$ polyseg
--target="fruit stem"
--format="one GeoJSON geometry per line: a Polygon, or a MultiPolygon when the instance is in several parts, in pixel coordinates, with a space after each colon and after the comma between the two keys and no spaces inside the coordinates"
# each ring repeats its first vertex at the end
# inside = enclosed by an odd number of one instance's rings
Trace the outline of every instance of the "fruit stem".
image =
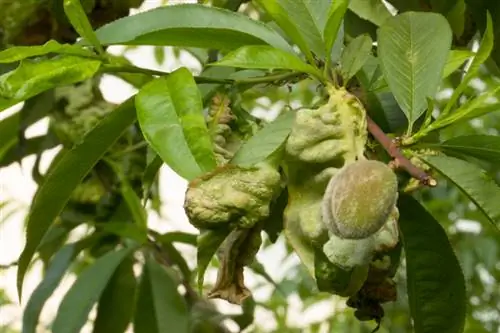
{"type": "Polygon", "coordinates": [[[398,169],[404,169],[413,177],[420,181],[421,184],[426,186],[433,187],[437,186],[437,181],[425,172],[416,166],[409,160],[405,157],[399,148],[398,140],[393,140],[387,136],[375,122],[366,114],[367,122],[367,126],[368,130],[372,135],[382,146],[393,159],[391,167],[398,169]]]}

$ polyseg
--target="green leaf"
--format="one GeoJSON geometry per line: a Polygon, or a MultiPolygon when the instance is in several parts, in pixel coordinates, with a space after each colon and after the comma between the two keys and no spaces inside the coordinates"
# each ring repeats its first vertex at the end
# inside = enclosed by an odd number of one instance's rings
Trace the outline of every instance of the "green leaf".
{"type": "Polygon", "coordinates": [[[277,198],[271,203],[270,208],[270,212],[269,216],[263,223],[263,229],[267,234],[271,242],[275,243],[277,240],[284,227],[284,212],[288,204],[288,191],[285,187],[281,192],[277,198]]]}
{"type": "Polygon", "coordinates": [[[135,248],[124,248],[117,251],[109,252],[95,261],[94,263],[83,271],[66,294],[61,302],[52,326],[52,332],[57,333],[78,333],[87,321],[89,312],[98,300],[118,266],[135,248]]]}
{"type": "Polygon", "coordinates": [[[324,35],[325,44],[326,48],[326,54],[329,55],[331,54],[337,39],[337,36],[341,28],[343,19],[346,12],[349,4],[349,0],[335,0],[331,6],[330,9],[327,22],[325,26],[324,35]]]}
{"type": "Polygon", "coordinates": [[[173,231],[175,232],[168,232],[161,235],[157,237],[158,240],[163,243],[174,243],[176,242],[194,246],[198,245],[197,244],[197,236],[199,235],[189,233],[181,232],[177,232],[173,231]]]}
{"type": "Polygon", "coordinates": [[[93,333],[121,333],[125,332],[132,318],[134,310],[135,293],[136,287],[136,280],[133,269],[134,261],[132,257],[128,257],[123,260],[113,274],[102,294],[99,301],[97,309],[97,315],[94,324],[93,333]]]}
{"type": "Polygon", "coordinates": [[[465,194],[485,215],[499,230],[500,228],[500,188],[490,176],[483,170],[477,166],[463,160],[452,157],[441,155],[436,156],[421,156],[422,160],[445,177],[465,194]]]}
{"type": "Polygon", "coordinates": [[[262,6],[265,10],[294,43],[295,43],[306,56],[310,63],[314,63],[311,51],[321,58],[325,59],[325,50],[323,44],[322,34],[316,25],[308,6],[303,1],[285,0],[261,0],[256,2],[262,6]]]}
{"type": "Polygon", "coordinates": [[[25,59],[15,70],[0,76],[0,110],[7,108],[42,92],[53,88],[59,86],[67,85],[85,80],[93,76],[97,71],[101,65],[100,61],[91,59],[72,56],[60,56],[60,57],[36,61],[25,59]]]}
{"type": "Polygon", "coordinates": [[[378,30],[378,37],[379,57],[383,74],[398,103],[408,119],[410,126],[423,114],[427,106],[427,98],[435,95],[441,81],[443,69],[447,59],[451,43],[452,33],[448,23],[442,15],[434,13],[412,12],[407,12],[388,19],[378,30]]]}
{"type": "Polygon", "coordinates": [[[153,309],[155,308],[153,298],[151,281],[150,277],[150,273],[146,265],[145,265],[141,276],[135,308],[133,324],[134,333],[159,333],[155,311],[153,309]]]}
{"type": "Polygon", "coordinates": [[[343,51],[340,60],[342,76],[345,84],[362,68],[370,56],[373,42],[371,38],[367,35],[360,35],[350,42],[347,47],[343,51]]]}
{"type": "Polygon", "coordinates": [[[219,66],[234,67],[254,69],[285,69],[308,73],[321,79],[322,74],[315,68],[307,64],[298,57],[293,54],[268,46],[245,46],[231,52],[218,62],[209,64],[213,66],[219,66]]]}
{"type": "Polygon", "coordinates": [[[81,0],[64,0],[63,4],[65,13],[71,24],[81,37],[86,39],[95,47],[99,54],[104,54],[104,50],[100,43],[84,10],[80,1],[81,0]]]}
{"type": "Polygon", "coordinates": [[[0,52],[0,63],[7,63],[16,62],[27,58],[45,55],[52,53],[58,54],[62,54],[86,57],[95,57],[95,54],[88,50],[76,45],[66,44],[61,44],[54,40],[50,40],[43,45],[27,46],[14,46],[0,52]]]}
{"type": "Polygon", "coordinates": [[[378,26],[381,26],[388,18],[392,17],[392,15],[383,2],[379,0],[351,0],[349,4],[349,9],[362,19],[373,23],[378,26]]]}
{"type": "Polygon", "coordinates": [[[18,294],[21,299],[23,280],[29,264],[44,235],[62,210],[74,189],[103,155],[116,141],[127,128],[133,124],[136,118],[132,97],[108,115],[92,130],[83,138],[82,142],[78,144],[72,149],[64,154],[60,161],[48,172],[43,183],[37,190],[27,219],[26,244],[19,260],[17,279],[18,294]]]}
{"type": "Polygon", "coordinates": [[[4,155],[14,146],[15,146],[18,141],[18,134],[20,122],[20,113],[18,112],[0,121],[0,161],[3,160],[4,155]]]}
{"type": "Polygon", "coordinates": [[[467,302],[465,287],[465,280],[460,266],[445,232],[438,222],[411,196],[403,195],[399,200],[398,205],[400,213],[399,225],[401,230],[404,249],[406,256],[406,270],[409,302],[415,333],[462,333],[464,328],[467,302]]]}
{"type": "Polygon", "coordinates": [[[261,22],[251,19],[245,15],[217,8],[192,4],[181,4],[181,5],[161,7],[114,21],[98,29],[96,33],[101,43],[105,45],[119,44],[128,45],[165,45],[219,49],[234,49],[246,45],[258,45],[267,44],[292,53],[290,45],[275,31],[261,22]]]}
{"type": "Polygon", "coordinates": [[[120,237],[134,240],[142,244],[146,243],[147,239],[147,229],[137,224],[124,222],[105,222],[94,225],[98,228],[102,230],[116,235],[120,237]]]}
{"type": "Polygon", "coordinates": [[[494,40],[493,25],[491,15],[487,11],[487,22],[486,29],[483,35],[481,42],[477,51],[468,69],[466,74],[463,78],[458,86],[454,91],[450,99],[443,110],[441,114],[444,116],[446,116],[456,104],[459,98],[463,92],[468,87],[470,80],[477,76],[480,67],[489,57],[493,49],[494,45],[494,40]]]}
{"type": "Polygon", "coordinates": [[[189,315],[186,304],[183,298],[177,290],[177,284],[168,272],[154,260],[149,258],[146,262],[146,267],[149,271],[155,315],[157,322],[158,332],[172,332],[185,333],[189,332],[189,315]]]}
{"type": "Polygon", "coordinates": [[[227,229],[223,229],[219,230],[201,230],[199,235],[197,239],[197,285],[200,295],[203,289],[204,275],[207,268],[214,254],[215,254],[219,247],[229,234],[231,232],[227,229]]]}
{"type": "Polygon", "coordinates": [[[465,61],[466,61],[473,56],[474,56],[474,52],[467,50],[451,50],[449,54],[448,59],[445,65],[443,72],[442,78],[446,78],[462,66],[465,61]]]}
{"type": "Polygon", "coordinates": [[[440,149],[447,153],[456,153],[460,155],[470,156],[490,162],[495,163],[500,163],[500,137],[496,136],[480,135],[468,135],[466,136],[461,136],[453,138],[436,145],[440,149]]]}
{"type": "Polygon", "coordinates": [[[52,294],[61,281],[63,276],[70,266],[73,260],[78,253],[78,248],[76,244],[68,244],[59,250],[51,261],[42,281],[39,284],[33,293],[32,293],[23,313],[22,328],[22,333],[36,333],[39,317],[39,316],[46,301],[52,294]]]}
{"type": "Polygon", "coordinates": [[[304,4],[308,7],[308,11],[309,11],[314,21],[319,32],[323,36],[325,26],[327,22],[329,11],[331,5],[334,0],[326,0],[322,1],[312,0],[303,0],[304,4]]]}
{"type": "Polygon", "coordinates": [[[279,148],[288,137],[295,120],[295,112],[291,111],[283,113],[276,119],[262,128],[258,132],[242,145],[230,162],[232,164],[249,167],[265,160],[279,148]]]}
{"type": "Polygon", "coordinates": [[[157,79],[144,86],[136,96],[137,115],[141,129],[146,140],[161,158],[167,164],[177,173],[188,181],[214,169],[216,165],[211,139],[205,122],[202,110],[202,103],[199,91],[191,74],[186,68],[180,68],[166,77],[157,79]]]}

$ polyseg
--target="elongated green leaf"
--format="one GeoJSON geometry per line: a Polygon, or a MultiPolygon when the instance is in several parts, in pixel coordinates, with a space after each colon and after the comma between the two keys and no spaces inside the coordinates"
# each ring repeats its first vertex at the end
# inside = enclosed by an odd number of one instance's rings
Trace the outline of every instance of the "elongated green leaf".
{"type": "Polygon", "coordinates": [[[18,112],[0,121],[0,161],[3,160],[4,155],[8,152],[11,147],[15,146],[18,140],[18,134],[20,122],[20,113],[18,112]]]}
{"type": "Polygon", "coordinates": [[[36,330],[40,313],[45,303],[59,284],[72,262],[72,261],[78,253],[76,244],[68,244],[58,251],[51,262],[47,270],[43,279],[32,294],[23,313],[22,329],[22,333],[36,333],[36,330]]]}
{"type": "Polygon", "coordinates": [[[382,25],[386,20],[392,16],[392,15],[383,2],[379,0],[351,0],[349,4],[349,9],[353,12],[358,16],[363,19],[371,22],[378,26],[382,25]]]}
{"type": "Polygon", "coordinates": [[[465,324],[466,306],[465,280],[460,266],[445,232],[436,220],[414,199],[406,194],[399,199],[398,205],[400,213],[399,223],[406,257],[406,270],[409,302],[415,333],[462,333],[465,324]]]}
{"type": "Polygon", "coordinates": [[[72,55],[86,57],[95,57],[95,54],[88,50],[76,45],[66,44],[61,44],[54,40],[50,40],[43,45],[29,46],[14,46],[0,52],[0,63],[9,63],[14,62],[28,58],[50,54],[51,53],[72,55]]]}
{"type": "Polygon", "coordinates": [[[236,67],[254,69],[284,69],[293,70],[310,74],[320,78],[322,74],[315,68],[307,64],[298,57],[294,55],[269,46],[244,46],[228,54],[221,60],[210,65],[217,66],[236,67]]]}
{"type": "Polygon", "coordinates": [[[105,45],[117,44],[132,45],[165,45],[221,49],[232,49],[247,45],[268,44],[286,51],[292,52],[290,45],[276,32],[264,24],[241,14],[218,8],[189,4],[162,7],[114,21],[98,29],[96,33],[101,43],[105,45]]]}
{"type": "Polygon", "coordinates": [[[378,30],[379,57],[383,74],[398,103],[408,119],[410,126],[414,123],[425,110],[427,106],[427,98],[435,95],[441,81],[443,69],[447,59],[450,48],[452,36],[451,28],[445,18],[437,13],[407,12],[388,19],[378,30]]]}
{"type": "Polygon", "coordinates": [[[177,242],[191,245],[196,246],[197,242],[197,236],[198,235],[189,233],[181,232],[168,232],[160,236],[158,236],[158,240],[163,243],[173,243],[177,242]]]}
{"type": "Polygon", "coordinates": [[[495,163],[500,163],[500,137],[496,136],[480,135],[468,135],[453,138],[438,144],[437,147],[448,153],[457,153],[461,155],[470,156],[490,162],[495,163]]]}
{"type": "Polygon", "coordinates": [[[243,166],[250,166],[263,161],[279,148],[287,138],[292,128],[295,117],[295,112],[290,111],[284,113],[272,122],[265,126],[247,141],[242,146],[236,153],[230,163],[243,166]]]}
{"type": "Polygon", "coordinates": [[[41,61],[23,60],[17,69],[0,76],[0,111],[11,106],[49,89],[82,81],[93,76],[100,67],[100,61],[87,58],[83,58],[74,56],[60,56],[60,57],[41,61]]]}
{"type": "Polygon", "coordinates": [[[93,333],[121,333],[125,332],[133,315],[135,296],[136,284],[136,280],[133,269],[134,260],[130,257],[124,259],[113,274],[102,294],[99,301],[97,309],[97,316],[94,323],[93,333]]]}
{"type": "Polygon", "coordinates": [[[128,255],[132,252],[133,248],[125,248],[120,250],[108,253],[98,259],[89,267],[82,272],[62,300],[52,326],[52,332],[57,333],[78,333],[81,329],[88,319],[88,315],[93,306],[98,300],[118,266],[124,259],[128,255]]]}
{"type": "Polygon", "coordinates": [[[474,56],[474,52],[467,50],[452,50],[449,54],[448,59],[446,63],[444,68],[442,77],[445,78],[452,74],[455,71],[461,66],[463,65],[465,61],[466,61],[473,56],[474,56]]]}
{"type": "Polygon", "coordinates": [[[324,34],[324,29],[328,19],[329,9],[331,5],[334,0],[326,0],[322,1],[312,0],[303,0],[304,3],[311,15],[321,36],[324,34]]]}
{"type": "Polygon", "coordinates": [[[346,83],[361,69],[368,59],[370,55],[373,41],[368,35],[360,35],[350,42],[347,47],[343,51],[340,60],[342,75],[346,83]]]}
{"type": "Polygon", "coordinates": [[[153,310],[155,307],[153,299],[151,280],[149,270],[145,264],[141,275],[135,309],[133,324],[134,333],[159,333],[155,311],[153,310]]]}
{"type": "Polygon", "coordinates": [[[223,229],[219,230],[202,230],[199,235],[197,239],[197,285],[200,295],[203,289],[204,275],[207,268],[214,254],[215,254],[219,247],[229,234],[230,231],[227,229],[223,229]]]}
{"type": "Polygon", "coordinates": [[[342,44],[344,41],[338,41],[338,35],[341,28],[344,16],[347,10],[349,4],[349,0],[335,0],[331,6],[330,9],[327,22],[325,26],[324,35],[325,44],[326,50],[326,54],[328,55],[332,54],[332,50],[334,49],[334,44],[342,44]]]}
{"type": "Polygon", "coordinates": [[[129,99],[104,118],[98,125],[83,138],[82,142],[63,155],[60,161],[47,174],[44,181],[37,191],[29,212],[26,231],[27,235],[25,247],[19,259],[17,279],[18,294],[21,298],[23,280],[29,264],[43,237],[65,205],[74,189],[108,149],[136,119],[135,110],[133,106],[133,99],[129,99]]]}
{"type": "Polygon", "coordinates": [[[129,183],[124,177],[121,183],[121,192],[126,202],[134,220],[137,225],[142,229],[147,230],[147,213],[144,207],[143,207],[139,198],[129,183]]]}
{"type": "Polygon", "coordinates": [[[77,31],[80,36],[88,40],[96,49],[100,54],[104,54],[104,50],[99,41],[82,6],[80,0],[64,0],[63,4],[65,13],[74,29],[77,31]]]}
{"type": "Polygon", "coordinates": [[[177,290],[177,285],[168,272],[154,260],[148,259],[146,262],[146,266],[149,271],[149,275],[151,282],[152,294],[157,323],[159,332],[172,332],[185,333],[189,332],[189,315],[186,304],[183,298],[177,290]]]}
{"type": "Polygon", "coordinates": [[[488,176],[485,171],[475,165],[460,159],[442,155],[437,156],[423,156],[422,158],[425,162],[444,176],[462,191],[486,216],[496,227],[500,229],[500,188],[491,177],[488,176]]]}
{"type": "Polygon", "coordinates": [[[442,115],[444,116],[448,114],[456,104],[459,98],[463,92],[467,87],[471,79],[473,79],[477,74],[481,65],[488,59],[493,49],[494,45],[494,41],[493,24],[490,13],[487,11],[487,20],[486,29],[484,33],[480,44],[475,56],[470,65],[465,76],[464,76],[459,85],[454,91],[450,99],[443,110],[442,115]]]}
{"type": "Polygon", "coordinates": [[[202,103],[199,91],[191,74],[186,68],[180,68],[167,77],[155,80],[143,87],[136,97],[136,104],[139,123],[146,140],[162,159],[166,163],[181,176],[189,180],[213,169],[216,165],[212,144],[202,111],[202,103]]]}
{"type": "Polygon", "coordinates": [[[321,58],[325,58],[325,51],[323,44],[322,34],[316,25],[308,6],[302,1],[286,0],[262,0],[257,1],[266,11],[287,35],[301,50],[306,56],[309,61],[313,61],[311,51],[321,58]]]}
{"type": "Polygon", "coordinates": [[[128,238],[136,241],[142,244],[147,242],[147,229],[139,225],[134,223],[120,222],[106,222],[104,223],[96,224],[96,227],[104,231],[114,234],[123,238],[128,238]]]}

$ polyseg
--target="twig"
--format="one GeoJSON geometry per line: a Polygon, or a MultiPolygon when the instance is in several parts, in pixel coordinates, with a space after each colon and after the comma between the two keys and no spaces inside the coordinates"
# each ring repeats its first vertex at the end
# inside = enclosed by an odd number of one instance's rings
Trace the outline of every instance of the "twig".
{"type": "Polygon", "coordinates": [[[371,118],[367,114],[367,124],[368,130],[372,135],[382,146],[393,159],[392,164],[393,168],[398,168],[406,170],[410,175],[420,181],[421,184],[426,186],[433,187],[437,185],[437,181],[429,175],[424,171],[417,167],[409,160],[403,155],[398,146],[397,141],[391,140],[371,118]]]}

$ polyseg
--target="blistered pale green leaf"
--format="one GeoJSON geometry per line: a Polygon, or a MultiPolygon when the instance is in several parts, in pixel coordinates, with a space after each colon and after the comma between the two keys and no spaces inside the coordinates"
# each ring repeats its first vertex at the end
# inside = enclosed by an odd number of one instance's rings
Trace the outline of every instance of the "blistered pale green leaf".
{"type": "Polygon", "coordinates": [[[465,280],[459,263],[445,232],[438,222],[414,199],[406,194],[400,198],[398,205],[401,214],[399,222],[406,259],[406,272],[410,310],[415,333],[463,333],[466,313],[466,300],[465,280]]]}
{"type": "Polygon", "coordinates": [[[207,268],[212,258],[220,246],[229,234],[230,230],[223,228],[218,230],[201,230],[199,235],[197,239],[197,285],[199,293],[201,294],[203,289],[204,276],[207,268]]]}
{"type": "Polygon", "coordinates": [[[494,39],[493,24],[491,16],[488,11],[486,14],[486,28],[484,32],[478,49],[472,61],[470,66],[468,67],[467,72],[456,89],[454,89],[453,93],[450,99],[441,113],[446,116],[452,109],[456,104],[459,98],[468,86],[470,81],[476,76],[478,72],[480,67],[489,57],[493,49],[494,45],[494,39]]]}
{"type": "Polygon", "coordinates": [[[311,51],[321,58],[325,57],[325,50],[323,46],[322,31],[318,29],[313,14],[308,6],[303,1],[287,0],[262,0],[258,2],[266,11],[294,43],[298,46],[308,59],[312,59],[311,51]]]}
{"type": "Polygon", "coordinates": [[[363,19],[371,22],[378,26],[382,25],[386,20],[392,16],[392,15],[386,6],[382,1],[378,0],[351,0],[349,4],[349,9],[353,12],[358,16],[363,19]]]}
{"type": "Polygon", "coordinates": [[[332,3],[329,11],[328,18],[327,22],[324,29],[324,37],[326,50],[326,54],[329,55],[331,54],[335,44],[340,41],[336,41],[339,31],[340,31],[344,16],[347,10],[349,4],[349,0],[337,0],[332,3]]]}
{"type": "Polygon", "coordinates": [[[382,70],[389,87],[407,118],[411,126],[427,108],[427,98],[435,95],[441,81],[443,69],[446,62],[451,44],[452,34],[449,24],[443,16],[435,13],[413,12],[407,12],[385,20],[384,24],[378,29],[378,52],[382,70]]]}
{"type": "Polygon", "coordinates": [[[102,44],[107,45],[115,44],[134,45],[167,45],[216,49],[234,49],[246,45],[267,44],[291,52],[291,47],[278,33],[263,23],[252,19],[245,15],[218,8],[189,4],[181,4],[174,6],[165,6],[134,15],[122,18],[105,25],[96,31],[97,36],[102,44]]]}
{"type": "Polygon", "coordinates": [[[445,78],[452,74],[455,71],[463,65],[465,61],[466,61],[474,55],[474,52],[467,50],[451,50],[449,54],[448,59],[446,63],[444,68],[442,77],[445,78]]]}
{"type": "Polygon", "coordinates": [[[82,0],[64,0],[64,11],[72,26],[77,31],[80,36],[88,40],[96,49],[100,54],[104,54],[104,50],[100,43],[84,10],[80,1],[82,0]]]}
{"type": "Polygon", "coordinates": [[[500,187],[484,170],[473,164],[460,159],[443,155],[436,156],[423,156],[422,159],[433,168],[435,169],[461,190],[486,216],[496,227],[500,229],[500,187]]]}
{"type": "Polygon", "coordinates": [[[135,111],[132,99],[129,99],[107,116],[72,149],[65,153],[55,166],[46,175],[43,183],[37,190],[27,219],[26,236],[26,244],[19,259],[17,278],[17,285],[19,296],[21,296],[24,276],[35,252],[47,231],[68,201],[72,192],[77,185],[128,127],[132,125],[136,119],[135,111]]]}
{"type": "Polygon", "coordinates": [[[368,59],[370,55],[372,47],[372,39],[367,35],[360,35],[350,42],[346,48],[343,51],[340,58],[341,72],[345,83],[349,81],[363,66],[368,59]]]}
{"type": "Polygon", "coordinates": [[[128,256],[117,268],[102,293],[97,308],[97,313],[93,328],[93,333],[121,333],[125,332],[132,318],[134,311],[134,306],[136,286],[137,282],[133,271],[134,259],[128,256]]]}
{"type": "Polygon", "coordinates": [[[290,111],[284,113],[272,122],[265,126],[247,141],[242,146],[236,153],[230,163],[242,166],[251,166],[263,161],[279,148],[284,143],[290,132],[295,119],[295,112],[290,111]]]}
{"type": "Polygon", "coordinates": [[[37,61],[29,60],[23,60],[17,69],[0,76],[0,110],[25,100],[44,91],[51,89],[58,86],[62,86],[82,81],[91,77],[95,74],[101,65],[100,61],[87,58],[72,56],[61,56],[56,58],[37,61]]]}
{"type": "Polygon", "coordinates": [[[318,70],[306,63],[297,56],[291,53],[287,52],[268,46],[245,46],[231,52],[218,62],[210,64],[216,66],[222,66],[255,69],[285,69],[308,73],[317,77],[321,77],[323,75],[318,70]]]}
{"type": "Polygon", "coordinates": [[[53,258],[43,279],[32,294],[23,312],[22,329],[22,333],[36,333],[36,329],[38,324],[40,314],[45,303],[59,284],[68,268],[71,264],[76,254],[78,253],[76,244],[68,244],[59,250],[53,258]]]}
{"type": "Polygon", "coordinates": [[[189,332],[189,318],[187,306],[184,299],[178,292],[178,286],[171,275],[173,271],[169,272],[155,261],[150,258],[146,262],[146,269],[148,269],[151,285],[154,308],[149,310],[155,312],[159,332],[172,332],[185,333],[189,332]]]}
{"type": "Polygon", "coordinates": [[[162,159],[166,163],[181,176],[189,180],[193,179],[204,173],[212,170],[216,165],[210,137],[202,112],[202,103],[199,91],[191,74],[186,68],[181,68],[166,77],[155,80],[144,86],[136,96],[136,104],[139,123],[142,131],[146,139],[151,146],[162,159]]]}
{"type": "Polygon", "coordinates": [[[95,54],[88,50],[76,45],[66,44],[61,44],[54,40],[50,40],[43,45],[27,46],[14,46],[6,49],[0,52],[0,63],[6,63],[15,62],[27,58],[45,55],[51,53],[72,55],[86,57],[95,57],[95,54]]]}
{"type": "Polygon", "coordinates": [[[92,265],[87,268],[82,272],[66,294],[60,304],[52,326],[52,332],[57,333],[75,333],[79,332],[88,319],[89,312],[98,300],[116,269],[126,256],[129,255],[133,248],[124,248],[117,251],[109,252],[95,261],[92,265]]]}
{"type": "Polygon", "coordinates": [[[495,163],[500,163],[500,137],[491,135],[467,135],[453,138],[436,145],[440,149],[447,153],[455,153],[464,156],[470,156],[490,162],[495,163]]]}

